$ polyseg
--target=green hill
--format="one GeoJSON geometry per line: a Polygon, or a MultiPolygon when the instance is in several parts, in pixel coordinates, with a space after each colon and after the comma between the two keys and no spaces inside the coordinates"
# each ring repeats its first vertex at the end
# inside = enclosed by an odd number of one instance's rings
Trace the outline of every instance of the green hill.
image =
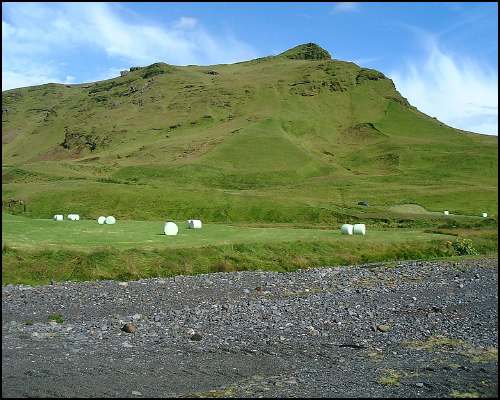
{"type": "Polygon", "coordinates": [[[420,112],[398,93],[392,81],[380,72],[331,58],[330,53],[309,42],[278,55],[229,65],[181,67],[158,63],[145,67],[133,67],[121,77],[93,83],[73,85],[52,84],[9,90],[2,93],[3,201],[5,210],[45,219],[56,213],[78,212],[84,219],[112,214],[126,219],[200,218],[206,221],[320,223],[368,218],[374,221],[401,220],[406,216],[393,210],[395,205],[416,204],[428,211],[448,210],[452,213],[478,216],[482,211],[497,216],[497,138],[454,129],[420,112]],[[358,206],[358,201],[366,201],[370,207],[358,206]]]}

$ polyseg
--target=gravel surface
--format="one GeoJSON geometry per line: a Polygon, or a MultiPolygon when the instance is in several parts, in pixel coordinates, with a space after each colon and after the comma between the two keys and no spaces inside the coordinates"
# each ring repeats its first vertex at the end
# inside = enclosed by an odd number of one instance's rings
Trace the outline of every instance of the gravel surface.
{"type": "Polygon", "coordinates": [[[440,397],[467,395],[497,396],[498,291],[497,258],[446,262],[404,262],[303,270],[291,273],[249,272],[223,273],[128,282],[104,281],[78,283],[70,282],[38,287],[7,285],[2,288],[2,397],[440,397]]]}

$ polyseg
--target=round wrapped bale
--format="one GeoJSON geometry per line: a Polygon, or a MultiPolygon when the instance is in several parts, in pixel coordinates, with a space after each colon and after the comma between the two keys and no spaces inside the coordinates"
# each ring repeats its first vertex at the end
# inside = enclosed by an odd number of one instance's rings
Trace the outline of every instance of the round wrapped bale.
{"type": "Polygon", "coordinates": [[[104,216],[100,216],[97,220],[98,224],[105,224],[106,220],[106,217],[104,216]]]}
{"type": "Polygon", "coordinates": [[[105,222],[107,224],[115,224],[116,222],[116,221],[115,217],[111,216],[107,216],[109,217],[106,217],[105,222]]]}
{"type": "Polygon", "coordinates": [[[488,214],[484,212],[483,211],[482,216],[483,218],[487,218],[488,214]]]}
{"type": "Polygon", "coordinates": [[[193,229],[200,229],[202,228],[202,224],[201,220],[188,220],[188,228],[193,229]]]}
{"type": "Polygon", "coordinates": [[[68,214],[68,217],[66,217],[70,220],[74,221],[78,221],[80,219],[78,214],[68,214]]]}
{"type": "Polygon", "coordinates": [[[178,231],[178,226],[173,222],[169,221],[165,223],[164,227],[164,231],[165,235],[174,236],[172,235],[177,235],[178,231]]]}
{"type": "Polygon", "coordinates": [[[366,229],[365,224],[355,224],[353,228],[353,234],[356,235],[365,235],[366,231],[366,229]]]}
{"type": "Polygon", "coordinates": [[[349,235],[353,235],[353,225],[351,224],[343,224],[341,228],[341,233],[344,234],[349,235]]]}
{"type": "Polygon", "coordinates": [[[444,215],[449,215],[449,211],[447,210],[445,210],[444,213],[444,215]]]}
{"type": "Polygon", "coordinates": [[[56,221],[63,221],[64,217],[63,215],[59,214],[55,215],[54,215],[53,219],[56,221]]]}

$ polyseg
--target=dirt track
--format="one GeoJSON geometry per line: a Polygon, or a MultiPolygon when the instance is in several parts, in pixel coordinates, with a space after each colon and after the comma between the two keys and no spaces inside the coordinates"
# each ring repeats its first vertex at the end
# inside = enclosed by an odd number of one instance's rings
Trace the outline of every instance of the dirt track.
{"type": "Polygon", "coordinates": [[[290,273],[245,272],[145,280],[125,283],[108,281],[58,284],[40,287],[10,286],[2,287],[2,397],[182,397],[445,397],[471,394],[497,396],[498,288],[497,259],[451,262],[401,262],[396,264],[314,269],[290,273]],[[133,334],[120,330],[125,323],[133,323],[137,329],[133,334]],[[48,321],[50,314],[61,314],[60,323],[48,321]]]}

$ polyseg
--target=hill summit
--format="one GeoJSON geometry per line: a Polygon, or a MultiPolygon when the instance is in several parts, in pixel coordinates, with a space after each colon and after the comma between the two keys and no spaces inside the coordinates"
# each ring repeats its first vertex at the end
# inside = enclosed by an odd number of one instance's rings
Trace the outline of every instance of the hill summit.
{"type": "Polygon", "coordinates": [[[292,48],[278,55],[284,57],[291,59],[312,60],[331,60],[331,56],[329,52],[314,43],[309,43],[305,44],[302,44],[292,48]]]}

